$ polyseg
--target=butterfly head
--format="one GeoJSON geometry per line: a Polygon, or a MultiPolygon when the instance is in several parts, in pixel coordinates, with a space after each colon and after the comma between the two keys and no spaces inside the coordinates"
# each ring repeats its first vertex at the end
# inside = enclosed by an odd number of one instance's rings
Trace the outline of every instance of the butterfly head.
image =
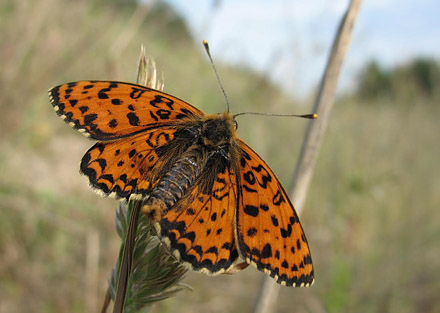
{"type": "Polygon", "coordinates": [[[219,114],[209,115],[202,123],[201,131],[201,135],[202,143],[209,148],[213,149],[217,149],[222,147],[231,145],[236,135],[236,128],[234,120],[232,115],[227,112],[219,114]]]}

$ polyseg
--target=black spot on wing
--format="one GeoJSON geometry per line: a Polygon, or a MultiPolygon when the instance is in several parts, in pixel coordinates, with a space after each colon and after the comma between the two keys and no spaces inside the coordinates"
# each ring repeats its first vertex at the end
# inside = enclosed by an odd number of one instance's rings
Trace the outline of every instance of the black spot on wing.
{"type": "Polygon", "coordinates": [[[288,224],[287,229],[281,228],[280,229],[280,233],[283,238],[287,238],[291,236],[292,232],[292,225],[290,224],[288,224]]]}
{"type": "Polygon", "coordinates": [[[116,119],[112,119],[109,123],[110,124],[108,124],[110,128],[116,128],[118,124],[116,119]]]}
{"type": "Polygon", "coordinates": [[[216,255],[218,255],[218,248],[214,246],[210,247],[206,252],[207,253],[212,253],[216,255]]]}
{"type": "Polygon", "coordinates": [[[266,244],[263,248],[261,252],[261,258],[268,258],[272,256],[272,249],[270,244],[266,244]]]}
{"type": "Polygon", "coordinates": [[[273,215],[271,216],[272,224],[276,227],[280,226],[279,225],[279,222],[277,218],[275,218],[277,217],[273,215]]]}
{"type": "Polygon", "coordinates": [[[244,213],[250,216],[254,217],[258,216],[259,210],[259,208],[255,206],[250,205],[246,205],[244,208],[244,213]]]}
{"type": "Polygon", "coordinates": [[[136,153],[136,149],[132,149],[129,153],[128,156],[129,154],[129,158],[132,158],[136,153]]]}
{"type": "Polygon", "coordinates": [[[159,104],[163,103],[164,104],[168,107],[169,110],[174,110],[173,105],[174,105],[174,101],[173,100],[166,97],[166,96],[161,95],[157,95],[156,94],[155,99],[151,100],[150,103],[151,105],[157,108],[160,108],[159,104]]]}
{"type": "Polygon", "coordinates": [[[98,117],[97,114],[89,114],[84,116],[84,121],[85,125],[89,125],[93,123],[97,118],[98,117]]]}
{"type": "Polygon", "coordinates": [[[138,116],[133,112],[130,112],[126,115],[130,124],[130,125],[135,126],[139,126],[139,121],[140,121],[138,116]]]}
{"type": "Polygon", "coordinates": [[[87,106],[80,106],[79,109],[83,114],[89,110],[89,107],[87,106]]]}
{"type": "Polygon", "coordinates": [[[216,221],[217,217],[217,213],[215,211],[211,216],[211,221],[214,221],[212,222],[216,221]]]}
{"type": "Polygon", "coordinates": [[[157,116],[161,119],[164,120],[170,119],[169,118],[171,114],[171,111],[162,109],[160,109],[156,111],[157,116]]]}
{"type": "Polygon", "coordinates": [[[132,90],[130,94],[130,98],[135,99],[137,99],[141,97],[144,92],[145,94],[146,90],[144,90],[134,87],[132,87],[132,90]]]}
{"type": "Polygon", "coordinates": [[[257,229],[253,227],[252,227],[248,229],[247,234],[249,237],[254,237],[257,233],[257,229]]]}

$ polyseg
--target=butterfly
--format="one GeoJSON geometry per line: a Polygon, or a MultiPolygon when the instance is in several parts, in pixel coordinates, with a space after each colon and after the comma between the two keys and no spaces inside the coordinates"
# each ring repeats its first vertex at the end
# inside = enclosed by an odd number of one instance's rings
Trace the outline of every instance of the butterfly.
{"type": "Polygon", "coordinates": [[[236,135],[237,124],[232,113],[206,114],[195,107],[173,96],[154,89],[129,83],[110,81],[79,81],[65,84],[52,88],[48,93],[55,112],[72,127],[85,135],[97,141],[85,154],[80,163],[80,172],[88,177],[91,186],[103,195],[123,199],[137,199],[142,201],[142,212],[151,218],[158,235],[180,262],[186,264],[193,270],[213,275],[232,271],[240,259],[269,275],[282,285],[293,286],[310,286],[314,280],[314,272],[309,247],[297,214],[283,186],[263,159],[236,135]]]}

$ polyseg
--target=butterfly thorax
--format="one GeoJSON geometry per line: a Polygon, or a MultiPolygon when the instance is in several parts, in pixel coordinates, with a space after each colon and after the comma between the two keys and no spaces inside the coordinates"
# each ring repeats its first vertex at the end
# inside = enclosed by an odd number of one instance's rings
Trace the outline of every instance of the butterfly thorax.
{"type": "Polygon", "coordinates": [[[207,115],[202,119],[198,120],[189,120],[185,125],[180,134],[180,140],[176,140],[167,150],[182,151],[176,157],[170,160],[168,166],[163,167],[166,169],[160,176],[150,194],[144,201],[142,210],[146,215],[155,220],[159,220],[163,214],[174,207],[183,200],[187,199],[194,188],[199,188],[208,192],[214,183],[213,179],[218,172],[224,171],[227,166],[229,168],[235,164],[236,156],[238,153],[235,142],[236,137],[235,128],[235,124],[232,115],[226,112],[221,114],[207,115]]]}

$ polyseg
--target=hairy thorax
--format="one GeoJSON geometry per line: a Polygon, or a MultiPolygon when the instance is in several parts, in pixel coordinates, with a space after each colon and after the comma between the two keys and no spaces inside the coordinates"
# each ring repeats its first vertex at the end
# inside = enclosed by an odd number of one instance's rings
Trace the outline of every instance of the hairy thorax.
{"type": "Polygon", "coordinates": [[[171,209],[184,199],[188,198],[196,182],[198,187],[204,189],[208,192],[213,182],[213,178],[220,172],[225,170],[225,167],[231,168],[235,168],[237,157],[239,153],[236,142],[236,125],[232,115],[227,112],[219,114],[207,115],[200,120],[192,119],[188,120],[185,130],[190,130],[190,136],[186,135],[182,136],[182,140],[175,140],[175,142],[185,147],[169,147],[170,151],[177,151],[175,156],[167,167],[166,172],[162,173],[151,191],[150,195],[144,200],[142,210],[145,214],[157,222],[165,212],[171,209]]]}

